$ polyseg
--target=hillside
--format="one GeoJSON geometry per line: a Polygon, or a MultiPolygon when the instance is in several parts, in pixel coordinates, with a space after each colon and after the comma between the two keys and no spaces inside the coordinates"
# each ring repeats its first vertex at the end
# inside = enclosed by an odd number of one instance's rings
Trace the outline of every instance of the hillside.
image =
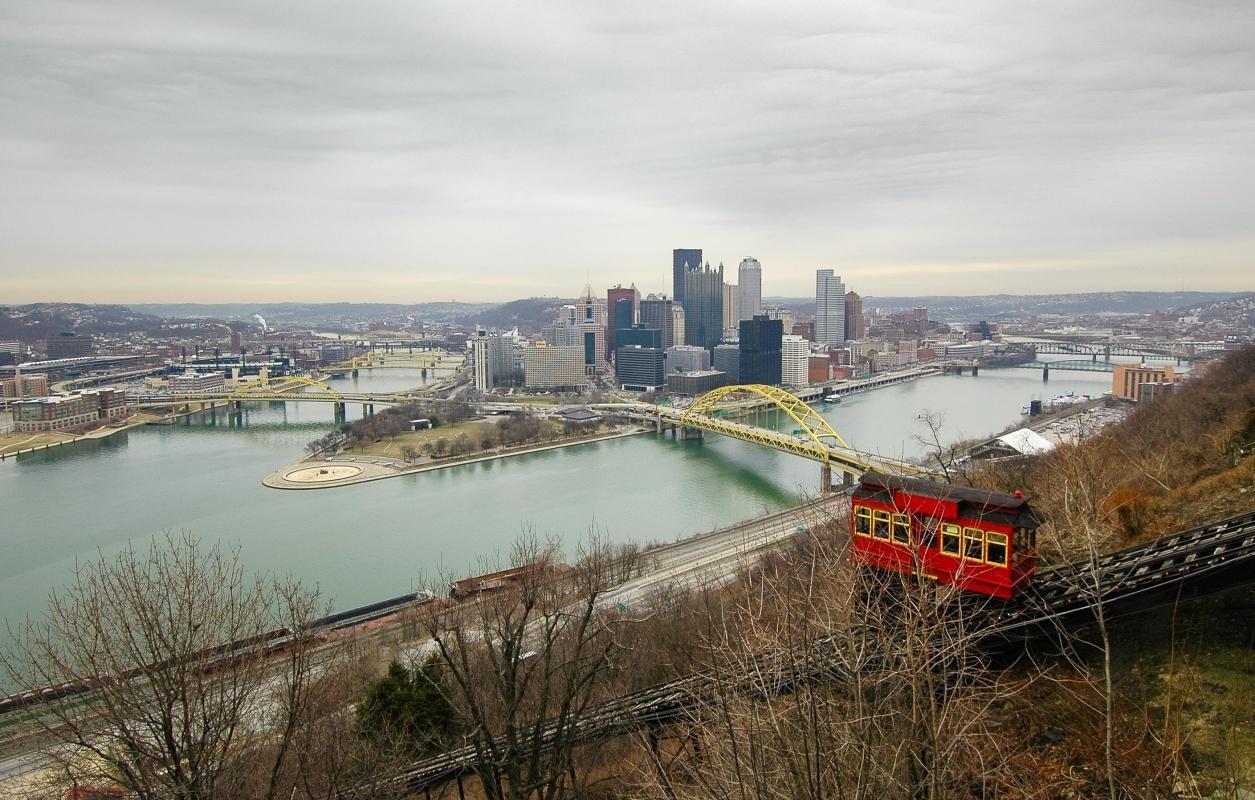
{"type": "MultiPolygon", "coordinates": [[[[1145,314],[1160,311],[1198,307],[1242,296],[1241,292],[1104,292],[1044,295],[924,296],[863,296],[864,312],[871,313],[878,309],[902,310],[920,306],[928,307],[930,317],[936,319],[994,319],[1040,315],[1145,314]]],[[[814,314],[814,298],[764,298],[765,303],[781,305],[804,314],[814,314]]]]}
{"type": "Polygon", "coordinates": [[[411,304],[381,303],[288,303],[168,304],[135,304],[130,307],[150,313],[165,316],[198,317],[231,320],[252,320],[254,315],[260,315],[272,328],[289,327],[327,327],[332,329],[368,321],[447,323],[453,322],[462,317],[492,307],[491,303],[438,302],[411,304]]]}
{"type": "Polygon", "coordinates": [[[12,339],[30,342],[66,332],[82,334],[122,334],[138,332],[158,333],[166,322],[161,317],[135,311],[125,306],[117,305],[92,305],[69,303],[38,303],[19,306],[0,306],[0,339],[12,339]]]}
{"type": "Polygon", "coordinates": [[[482,325],[503,330],[508,330],[517,327],[524,332],[536,332],[555,318],[563,305],[575,303],[575,299],[551,297],[537,297],[512,301],[461,318],[462,323],[468,325],[482,325]]]}

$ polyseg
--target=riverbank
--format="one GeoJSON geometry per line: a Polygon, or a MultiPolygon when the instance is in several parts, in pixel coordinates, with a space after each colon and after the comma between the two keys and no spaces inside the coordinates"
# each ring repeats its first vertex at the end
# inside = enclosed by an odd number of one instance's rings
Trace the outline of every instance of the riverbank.
{"type": "Polygon", "coordinates": [[[138,426],[154,423],[164,418],[145,412],[137,412],[129,417],[120,425],[107,425],[88,431],[76,434],[53,431],[30,434],[16,434],[0,436],[0,460],[89,440],[101,440],[138,426]]]}
{"type": "Polygon", "coordinates": [[[471,464],[637,435],[651,431],[644,428],[632,428],[553,442],[522,446],[440,459],[418,464],[408,463],[402,460],[375,456],[355,456],[351,455],[302,460],[269,474],[261,481],[264,486],[275,489],[297,490],[334,488],[471,464]]]}

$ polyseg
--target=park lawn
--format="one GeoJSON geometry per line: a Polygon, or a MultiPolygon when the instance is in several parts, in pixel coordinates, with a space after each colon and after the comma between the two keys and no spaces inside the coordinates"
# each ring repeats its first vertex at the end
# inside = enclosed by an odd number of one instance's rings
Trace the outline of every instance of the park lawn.
{"type": "Polygon", "coordinates": [[[432,429],[406,432],[391,438],[386,438],[378,442],[364,444],[357,447],[349,447],[344,450],[345,454],[385,456],[402,459],[402,448],[407,444],[418,450],[423,444],[442,438],[455,437],[463,432],[474,438],[486,420],[476,419],[451,424],[441,425],[432,429]]]}
{"type": "Polygon", "coordinates": [[[7,452],[42,446],[58,442],[67,441],[75,438],[77,434],[60,432],[48,432],[36,433],[15,432],[11,433],[0,434],[0,452],[7,452]]]}

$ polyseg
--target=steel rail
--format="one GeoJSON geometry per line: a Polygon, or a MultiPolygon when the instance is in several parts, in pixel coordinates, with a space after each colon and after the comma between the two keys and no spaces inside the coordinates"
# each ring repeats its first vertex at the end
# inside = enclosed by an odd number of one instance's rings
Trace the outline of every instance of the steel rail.
{"type": "MultiPolygon", "coordinates": [[[[964,622],[984,640],[1037,636],[1071,626],[1083,626],[1100,604],[1121,613],[1144,610],[1170,600],[1188,588],[1201,595],[1255,580],[1255,513],[1247,513],[1181,532],[1094,559],[1039,572],[1035,587],[1016,605],[985,604],[969,612],[964,622]]],[[[778,694],[809,682],[842,678],[877,667],[877,659],[849,659],[843,645],[849,641],[848,632],[821,637],[799,650],[774,651],[756,657],[729,681],[712,670],[700,671],[602,703],[564,726],[552,722],[541,729],[529,751],[548,752],[561,738],[586,743],[690,717],[722,696],[778,694]]],[[[479,762],[475,747],[466,746],[418,762],[409,768],[360,785],[341,795],[346,799],[370,797],[382,790],[423,790],[474,772],[479,762]]]]}

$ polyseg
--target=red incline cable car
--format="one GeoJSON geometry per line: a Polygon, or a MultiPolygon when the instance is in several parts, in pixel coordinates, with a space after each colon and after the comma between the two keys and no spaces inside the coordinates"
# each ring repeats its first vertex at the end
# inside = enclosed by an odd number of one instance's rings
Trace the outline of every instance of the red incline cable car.
{"type": "Polygon", "coordinates": [[[1017,491],[1014,495],[951,485],[939,482],[869,473],[863,476],[851,499],[851,547],[853,560],[879,568],[911,574],[918,573],[944,584],[951,584],[998,598],[1010,599],[1029,582],[1036,566],[1036,530],[1046,519],[1017,491]]]}

